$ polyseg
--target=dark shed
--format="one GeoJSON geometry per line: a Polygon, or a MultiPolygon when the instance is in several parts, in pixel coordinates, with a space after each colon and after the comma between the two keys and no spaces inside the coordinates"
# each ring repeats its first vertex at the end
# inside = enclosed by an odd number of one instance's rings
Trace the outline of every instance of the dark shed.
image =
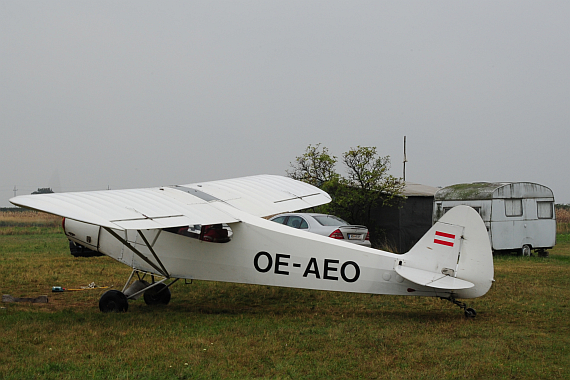
{"type": "Polygon", "coordinates": [[[384,232],[384,236],[379,239],[384,247],[398,253],[404,253],[410,250],[413,246],[432,226],[432,220],[434,196],[438,189],[434,187],[407,182],[404,190],[404,194],[407,198],[400,206],[388,207],[383,206],[373,209],[371,213],[371,218],[374,224],[384,232]]]}

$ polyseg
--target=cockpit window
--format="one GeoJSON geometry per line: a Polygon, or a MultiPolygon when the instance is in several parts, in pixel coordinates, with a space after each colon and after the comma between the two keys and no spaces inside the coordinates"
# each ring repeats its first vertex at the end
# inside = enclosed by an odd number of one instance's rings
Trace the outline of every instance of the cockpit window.
{"type": "Polygon", "coordinates": [[[231,228],[225,224],[214,224],[212,225],[199,225],[175,227],[165,229],[164,231],[181,235],[192,238],[198,239],[203,241],[219,243],[225,243],[231,241],[232,232],[231,228]]]}

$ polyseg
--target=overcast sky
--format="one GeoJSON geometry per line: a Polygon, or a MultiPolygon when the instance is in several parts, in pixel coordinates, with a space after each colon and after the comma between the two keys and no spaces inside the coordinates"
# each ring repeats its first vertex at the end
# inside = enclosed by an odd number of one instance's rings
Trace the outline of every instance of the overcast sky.
{"type": "Polygon", "coordinates": [[[284,175],[290,164],[310,144],[321,143],[337,156],[357,145],[377,147],[379,155],[392,157],[391,175],[402,176],[403,137],[407,135],[407,181],[438,187],[473,181],[530,181],[552,188],[557,203],[570,203],[570,148],[570,1],[247,1],[0,1],[0,206],[7,206],[16,186],[18,195],[28,194],[40,187],[52,187],[56,192],[147,187],[187,183],[266,173],[284,175]]]}

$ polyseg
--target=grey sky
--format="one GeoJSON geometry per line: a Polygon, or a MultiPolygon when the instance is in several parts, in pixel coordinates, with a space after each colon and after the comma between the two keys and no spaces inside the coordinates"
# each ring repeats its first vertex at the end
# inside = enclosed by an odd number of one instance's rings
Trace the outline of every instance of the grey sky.
{"type": "Polygon", "coordinates": [[[159,2],[137,1],[1,1],[0,6],[0,159],[0,206],[7,206],[15,185],[20,196],[43,186],[59,191],[72,191],[145,187],[187,183],[256,174],[284,174],[290,163],[310,144],[321,143],[337,156],[354,146],[377,146],[379,154],[392,157],[392,175],[402,176],[402,136],[408,139],[407,181],[437,186],[476,181],[532,181],[551,187],[558,203],[570,203],[570,187],[565,163],[570,162],[569,137],[570,95],[570,1],[203,1],[159,2]]]}

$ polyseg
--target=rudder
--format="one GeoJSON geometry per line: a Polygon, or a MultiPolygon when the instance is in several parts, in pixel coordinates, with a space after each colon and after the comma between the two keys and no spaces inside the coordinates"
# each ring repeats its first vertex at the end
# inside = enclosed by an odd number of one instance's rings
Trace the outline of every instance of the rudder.
{"type": "Polygon", "coordinates": [[[478,213],[472,208],[468,206],[456,206],[445,214],[422,238],[410,251],[402,256],[403,258],[396,270],[402,277],[419,284],[438,289],[452,291],[457,298],[475,298],[486,294],[492,285],[494,273],[492,253],[489,238],[484,224],[478,213]]]}

